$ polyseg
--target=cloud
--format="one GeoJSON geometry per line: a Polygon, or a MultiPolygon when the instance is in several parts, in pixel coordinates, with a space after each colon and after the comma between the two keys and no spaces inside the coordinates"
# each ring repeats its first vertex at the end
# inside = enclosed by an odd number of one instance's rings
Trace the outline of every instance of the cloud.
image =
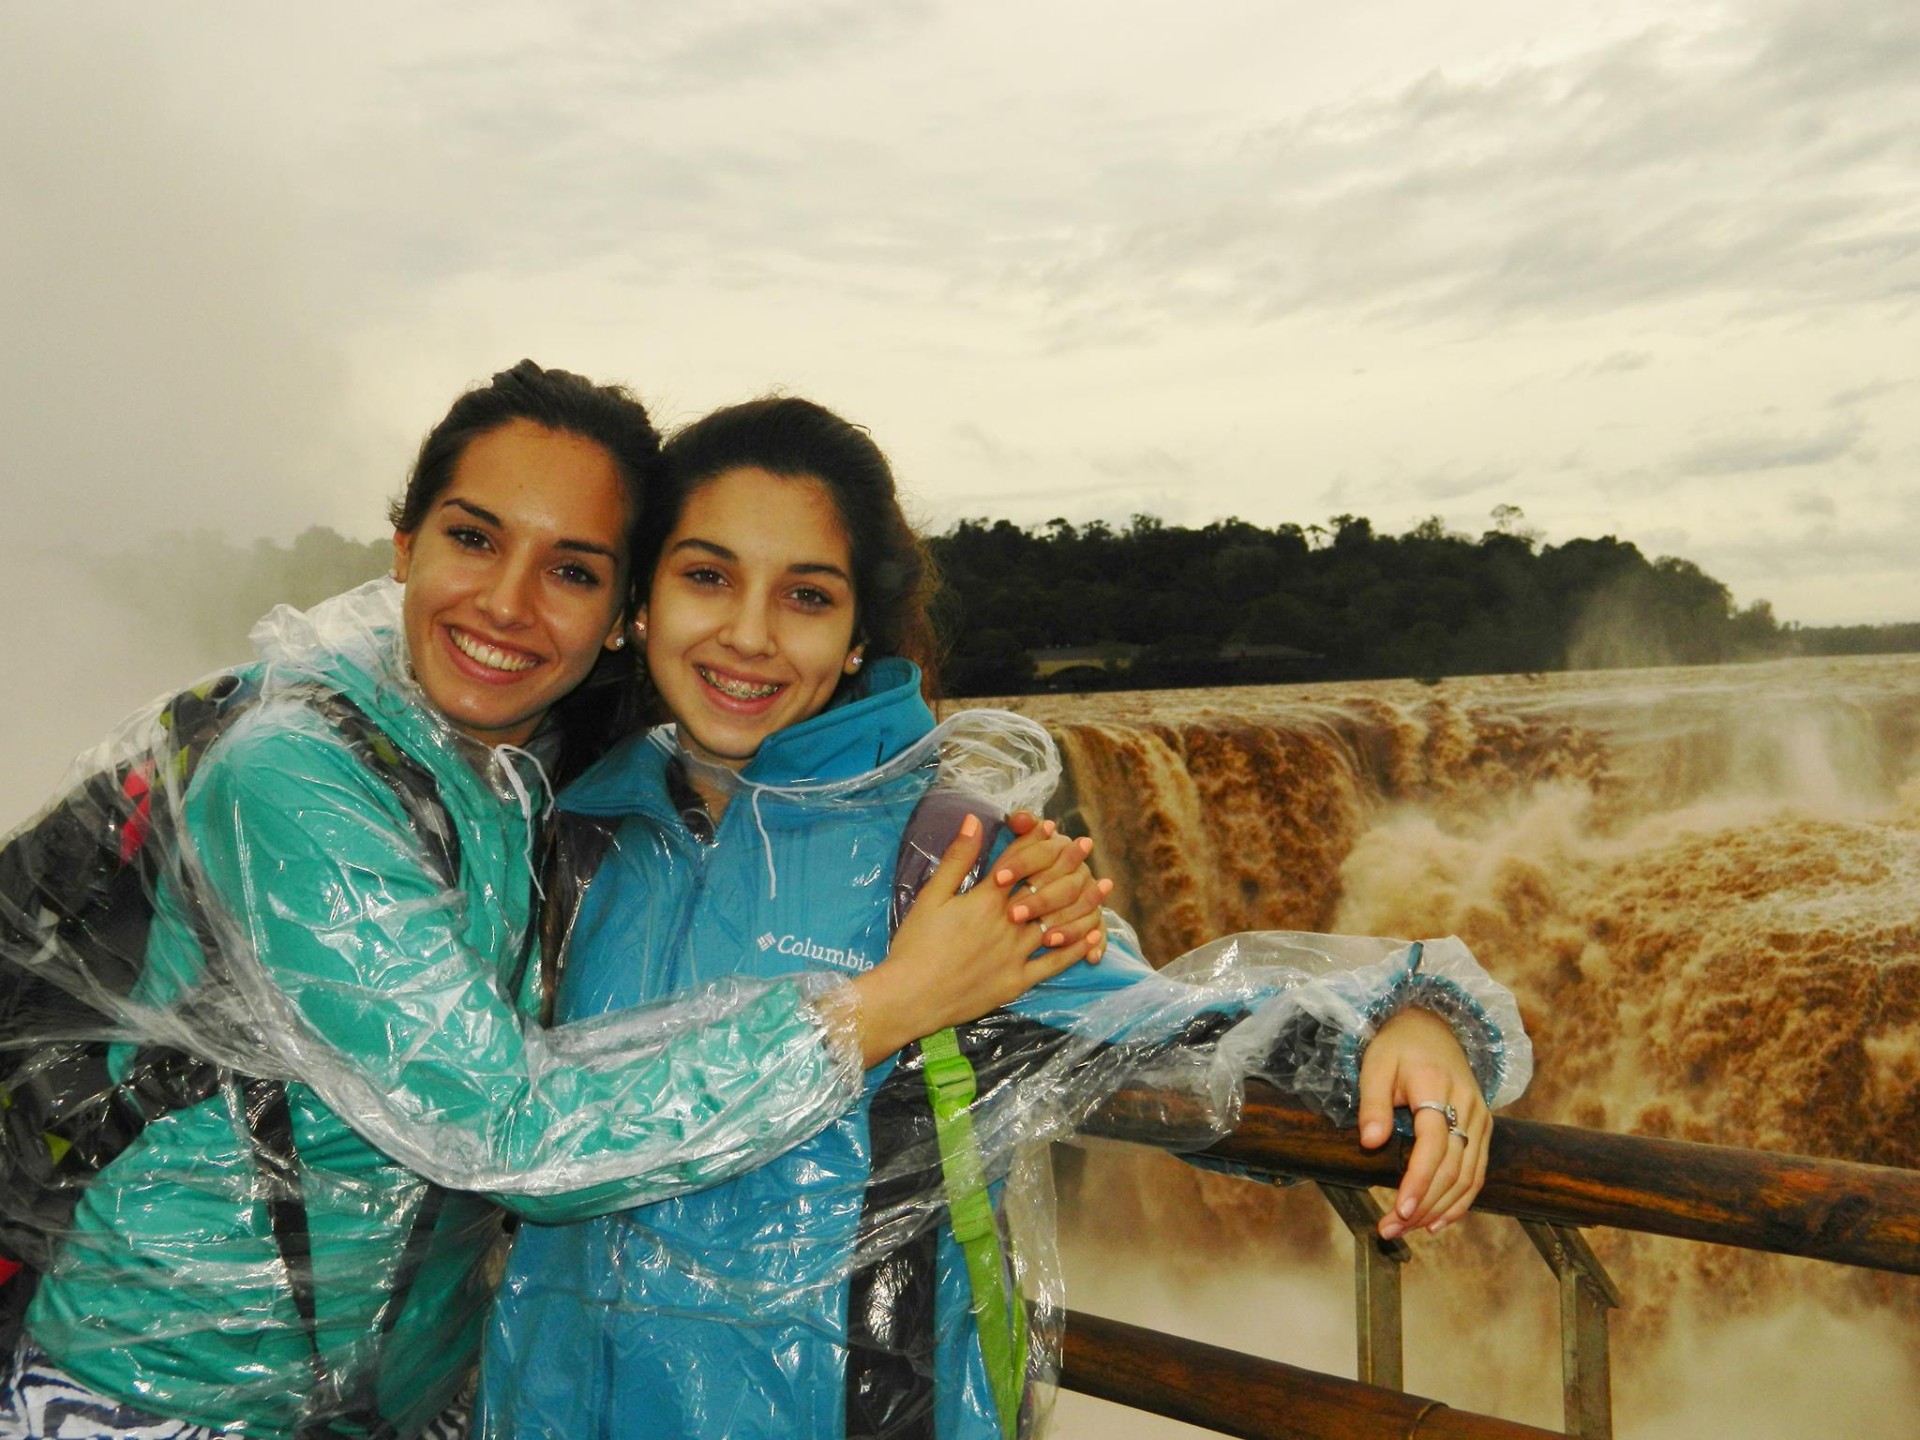
{"type": "Polygon", "coordinates": [[[326,161],[329,171],[352,177],[341,202],[356,218],[357,258],[400,290],[461,272],[540,277],[559,267],[605,265],[646,286],[696,279],[735,290],[822,281],[819,266],[832,270],[829,287],[846,294],[885,292],[882,270],[919,252],[940,207],[895,134],[864,105],[897,50],[904,71],[915,39],[938,14],[933,0],[819,4],[795,0],[726,0],[702,6],[627,5],[578,0],[532,12],[495,5],[448,37],[419,35],[370,73],[363,119],[343,126],[326,161]]]}
{"type": "Polygon", "coordinates": [[[1414,482],[1414,490],[1422,499],[1446,501],[1480,493],[1496,486],[1511,486],[1519,473],[1510,467],[1494,465],[1483,465],[1469,470],[1451,468],[1433,473],[1414,482]]]}
{"type": "Polygon", "coordinates": [[[1719,476],[1824,465],[1858,451],[1865,433],[1859,424],[1849,423],[1807,434],[1787,434],[1765,431],[1724,437],[1701,444],[1676,459],[1675,468],[1682,474],[1693,476],[1719,476]]]}
{"type": "MultiPolygon", "coordinates": [[[[675,37],[661,56],[658,79],[668,79],[689,90],[755,77],[811,71],[834,56],[867,51],[881,42],[918,31],[937,14],[933,0],[842,0],[791,0],[770,4],[765,0],[735,0],[719,5],[708,3],[679,12],[673,22],[695,26],[675,37]]],[[[593,7],[604,19],[617,17],[628,8],[618,2],[593,7]]]]}
{"type": "Polygon", "coordinates": [[[1127,158],[1127,183],[1096,176],[1082,193],[1116,192],[1146,203],[1132,213],[1086,214],[1015,276],[1067,325],[1125,295],[1129,313],[1275,317],[1337,308],[1406,319],[1485,323],[1583,315],[1704,297],[1760,311],[1910,302],[1920,288],[1920,93],[1910,82],[1920,62],[1920,12],[1867,0],[1734,8],[1690,29],[1677,19],[1569,59],[1504,64],[1478,72],[1432,73],[1393,93],[1313,111],[1196,159],[1181,145],[1127,158]]]}
{"type": "Polygon", "coordinates": [[[1910,381],[1875,380],[1867,383],[1848,387],[1836,392],[1829,397],[1827,404],[1832,409],[1850,409],[1899,392],[1909,387],[1910,381]]]}
{"type": "MultiPolygon", "coordinates": [[[[362,277],[371,304],[420,305],[419,292],[471,274],[508,284],[568,271],[652,291],[699,282],[742,293],[832,293],[845,303],[984,306],[1046,354],[1146,346],[1173,321],[1234,326],[1316,311],[1479,328],[1705,297],[1756,310],[1905,300],[1920,292],[1920,98],[1901,67],[1920,52],[1920,15],[1869,0],[1763,5],[1675,18],[1580,53],[1431,71],[1410,83],[1274,120],[1106,91],[1097,78],[1125,47],[1095,46],[1085,81],[1048,91],[1019,57],[986,58],[953,5],[739,0],[694,8],[578,1],[532,12],[489,3],[458,27],[448,7],[374,35],[352,105],[332,105],[302,182],[340,216],[331,241],[362,277]]],[[[1594,364],[1592,375],[1622,375],[1647,364],[1647,350],[1619,346],[1594,364]]]]}
{"type": "Polygon", "coordinates": [[[1008,443],[992,435],[973,422],[963,422],[953,426],[949,432],[957,447],[970,461],[978,461],[994,471],[1030,467],[1038,458],[1037,453],[1028,448],[1008,443]]]}
{"type": "Polygon", "coordinates": [[[1838,508],[1831,496],[1817,492],[1801,491],[1789,496],[1788,509],[1793,514],[1831,520],[1838,514],[1838,508]]]}
{"type": "MultiPolygon", "coordinates": [[[[139,28],[63,10],[55,20],[29,9],[8,19],[10,46],[0,58],[0,132],[8,136],[8,161],[0,170],[0,271],[8,275],[9,301],[0,316],[0,470],[9,532],[26,543],[80,535],[114,546],[160,530],[224,524],[247,534],[289,535],[315,522],[344,523],[343,477],[362,456],[348,426],[346,365],[318,298],[331,282],[326,258],[307,250],[304,210],[285,176],[218,115],[179,104],[167,65],[139,28]]],[[[367,496],[364,531],[379,526],[377,489],[367,496]]]]}
{"type": "Polygon", "coordinates": [[[1873,528],[1843,528],[1826,524],[1809,527],[1785,527],[1771,534],[1746,536],[1722,542],[1716,547],[1730,566],[1760,576],[1840,578],[1866,592],[1873,575],[1901,574],[1910,570],[1916,546],[1920,546],[1920,524],[1909,518],[1903,523],[1873,528]]]}
{"type": "Polygon", "coordinates": [[[1191,457],[1175,455],[1161,446],[1151,445],[1128,451],[1093,454],[1086,457],[1087,462],[1096,472],[1119,480],[1138,482],[1143,484],[1190,477],[1195,469],[1191,457]]]}
{"type": "Polygon", "coordinates": [[[496,2],[452,11],[467,21],[455,43],[427,44],[418,33],[406,53],[414,57],[392,67],[394,75],[430,105],[466,121],[500,111],[498,101],[506,96],[510,118],[514,97],[541,96],[559,113],[584,113],[618,95],[640,98],[711,92],[793,75],[808,76],[841,57],[862,55],[894,39],[910,36],[937,16],[936,0],[705,0],[700,6],[636,5],[624,0],[562,0],[533,14],[496,2]]]}
{"type": "Polygon", "coordinates": [[[1588,366],[1576,370],[1573,374],[1595,377],[1633,373],[1645,368],[1652,362],[1652,353],[1642,350],[1619,350],[1588,366]]]}
{"type": "Polygon", "coordinates": [[[429,0],[399,10],[358,0],[296,13],[226,1],[188,12],[101,0],[100,6],[22,9],[0,54],[0,115],[16,151],[0,182],[0,260],[19,281],[0,327],[0,474],[11,523],[235,528],[284,535],[315,521],[366,535],[414,437],[456,387],[523,353],[635,379],[666,415],[785,385],[871,417],[923,495],[954,494],[953,512],[1042,519],[1081,503],[1202,523],[1231,512],[1274,519],[1335,476],[1316,513],[1367,513],[1387,529],[1519,499],[1548,530],[1603,526],[1635,539],[1692,491],[1691,534],[1711,544],[1725,476],[1773,473],[1768,516],[1726,516],[1724,528],[1775,523],[1818,479],[1857,488],[1915,452],[1903,406],[1920,256],[1920,12],[1874,0],[1608,7],[1508,5],[1493,42],[1439,45],[1416,24],[1361,52],[1334,17],[1312,32],[1250,0],[1231,5],[1232,48],[1175,15],[1090,30],[1010,2],[725,0],[713,6],[429,0]],[[1331,33],[1323,84],[1275,84],[1267,55],[1331,33]]]}

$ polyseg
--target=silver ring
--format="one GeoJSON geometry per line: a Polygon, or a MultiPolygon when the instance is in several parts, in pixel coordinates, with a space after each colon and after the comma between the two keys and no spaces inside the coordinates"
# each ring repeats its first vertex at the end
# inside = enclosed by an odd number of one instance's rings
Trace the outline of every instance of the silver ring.
{"type": "Polygon", "coordinates": [[[1458,1113],[1450,1103],[1429,1100],[1413,1103],[1412,1111],[1431,1110],[1439,1113],[1444,1117],[1449,1133],[1461,1133],[1458,1128],[1458,1113]]]}
{"type": "Polygon", "coordinates": [[[1470,1144],[1470,1138],[1465,1130],[1455,1127],[1450,1127],[1448,1134],[1452,1137],[1460,1139],[1464,1145],[1470,1144]]]}

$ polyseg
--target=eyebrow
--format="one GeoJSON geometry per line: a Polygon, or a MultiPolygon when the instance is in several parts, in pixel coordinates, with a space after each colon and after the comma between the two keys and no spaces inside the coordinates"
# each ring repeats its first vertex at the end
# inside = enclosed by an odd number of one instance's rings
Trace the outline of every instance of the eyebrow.
{"type": "MultiPolygon", "coordinates": [[[[735,552],[714,542],[693,537],[676,542],[669,553],[675,554],[689,550],[711,555],[719,559],[738,563],[739,557],[735,552]]],[[[839,566],[823,562],[802,562],[788,566],[785,573],[801,575],[822,575],[835,577],[852,586],[851,576],[839,566]]]]}
{"type": "MultiPolygon", "coordinates": [[[[554,542],[557,549],[572,552],[600,555],[617,563],[618,557],[615,551],[606,546],[585,540],[563,538],[554,542]]],[[[457,497],[450,497],[442,502],[441,508],[457,507],[496,529],[507,529],[498,516],[482,507],[457,497]]]]}

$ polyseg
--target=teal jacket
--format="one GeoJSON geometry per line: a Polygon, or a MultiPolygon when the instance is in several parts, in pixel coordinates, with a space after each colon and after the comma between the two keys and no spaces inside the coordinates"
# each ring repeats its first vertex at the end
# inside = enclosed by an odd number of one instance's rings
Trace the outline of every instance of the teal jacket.
{"type": "MultiPolygon", "coordinates": [[[[917,1046],[869,1072],[863,1104],[777,1160],[724,1185],[576,1225],[521,1227],[485,1346],[477,1432],[491,1440],[592,1436],[655,1440],[779,1440],[783,1437],[996,1440],[1001,1435],[973,1321],[966,1264],[947,1222],[917,1046]]],[[[609,1014],[740,973],[768,976],[802,962],[824,973],[858,973],[885,955],[895,858],[914,807],[940,768],[950,772],[977,728],[1045,749],[1032,723],[975,711],[935,731],[913,665],[882,658],[850,699],[765,741],[707,844],[685,824],[670,773],[679,756],[668,731],[625,742],[561,797],[562,810],[614,827],[573,924],[558,1002],[561,1019],[609,1014]]],[[[1191,983],[1152,971],[1121,934],[1099,966],[1076,965],[960,1035],[980,1080],[974,1123],[997,1194],[1015,1145],[1061,1132],[1098,1093],[1143,1074],[1209,1089],[1260,1071],[1298,1088],[1351,1092],[1360,1032],[1408,987],[1403,944],[1371,941],[1373,963],[1321,978],[1278,966],[1191,983]],[[1281,1035],[1311,1034],[1312,1043],[1287,1049],[1281,1035]],[[1310,1009],[1334,1023],[1296,1024],[1310,1009]]]]}
{"type": "Polygon", "coordinates": [[[28,1315],[29,1333],[56,1361],[95,1389],[159,1414],[263,1437],[287,1436],[315,1414],[369,1397],[403,1437],[440,1412],[473,1363],[499,1229],[494,1199],[542,1221],[575,1218],[705,1185],[768,1159],[847,1106],[858,1092],[858,1059],[825,1039],[806,986],[773,981],[615,1025],[544,1032],[525,1023],[539,1001],[523,958],[531,914],[532,829],[544,805],[543,780],[529,755],[488,751],[450,732],[406,678],[392,585],[356,590],[305,617],[283,609],[257,672],[262,698],[219,739],[178,796],[184,839],[161,888],[129,1038],[183,1041],[243,1074],[292,1077],[288,1090],[313,1257],[318,1322],[311,1332],[295,1310],[235,1090],[157,1119],[89,1187],[28,1315]],[[404,752],[431,772],[458,840],[459,878],[448,886],[399,799],[299,692],[317,683],[345,694],[404,752]],[[404,1308],[383,1341],[380,1315],[428,1178],[458,1190],[443,1208],[404,1308]],[[190,888],[203,897],[224,973],[213,982],[182,898],[190,888]],[[338,1394],[316,1395],[316,1341],[338,1394]]]}

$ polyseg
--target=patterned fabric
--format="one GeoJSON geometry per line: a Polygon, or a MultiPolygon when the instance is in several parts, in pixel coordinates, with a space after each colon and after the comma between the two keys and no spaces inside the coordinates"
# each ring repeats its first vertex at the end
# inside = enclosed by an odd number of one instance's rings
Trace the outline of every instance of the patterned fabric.
{"type": "Polygon", "coordinates": [[[470,1427],[472,1403],[472,1397],[469,1391],[428,1424],[416,1440],[466,1440],[470,1427]]]}
{"type": "MultiPolygon", "coordinates": [[[[0,1440],[217,1440],[230,1433],[187,1422],[164,1419],[95,1392],[59,1368],[44,1352],[23,1337],[0,1383],[0,1440]]],[[[424,1428],[417,1440],[464,1440],[469,1426],[471,1394],[467,1391],[424,1428]]]]}
{"type": "Polygon", "coordinates": [[[216,1440],[223,1433],[194,1423],[165,1419],[95,1392],[59,1368],[44,1352],[23,1337],[10,1363],[4,1384],[0,1384],[0,1440],[216,1440]]]}

